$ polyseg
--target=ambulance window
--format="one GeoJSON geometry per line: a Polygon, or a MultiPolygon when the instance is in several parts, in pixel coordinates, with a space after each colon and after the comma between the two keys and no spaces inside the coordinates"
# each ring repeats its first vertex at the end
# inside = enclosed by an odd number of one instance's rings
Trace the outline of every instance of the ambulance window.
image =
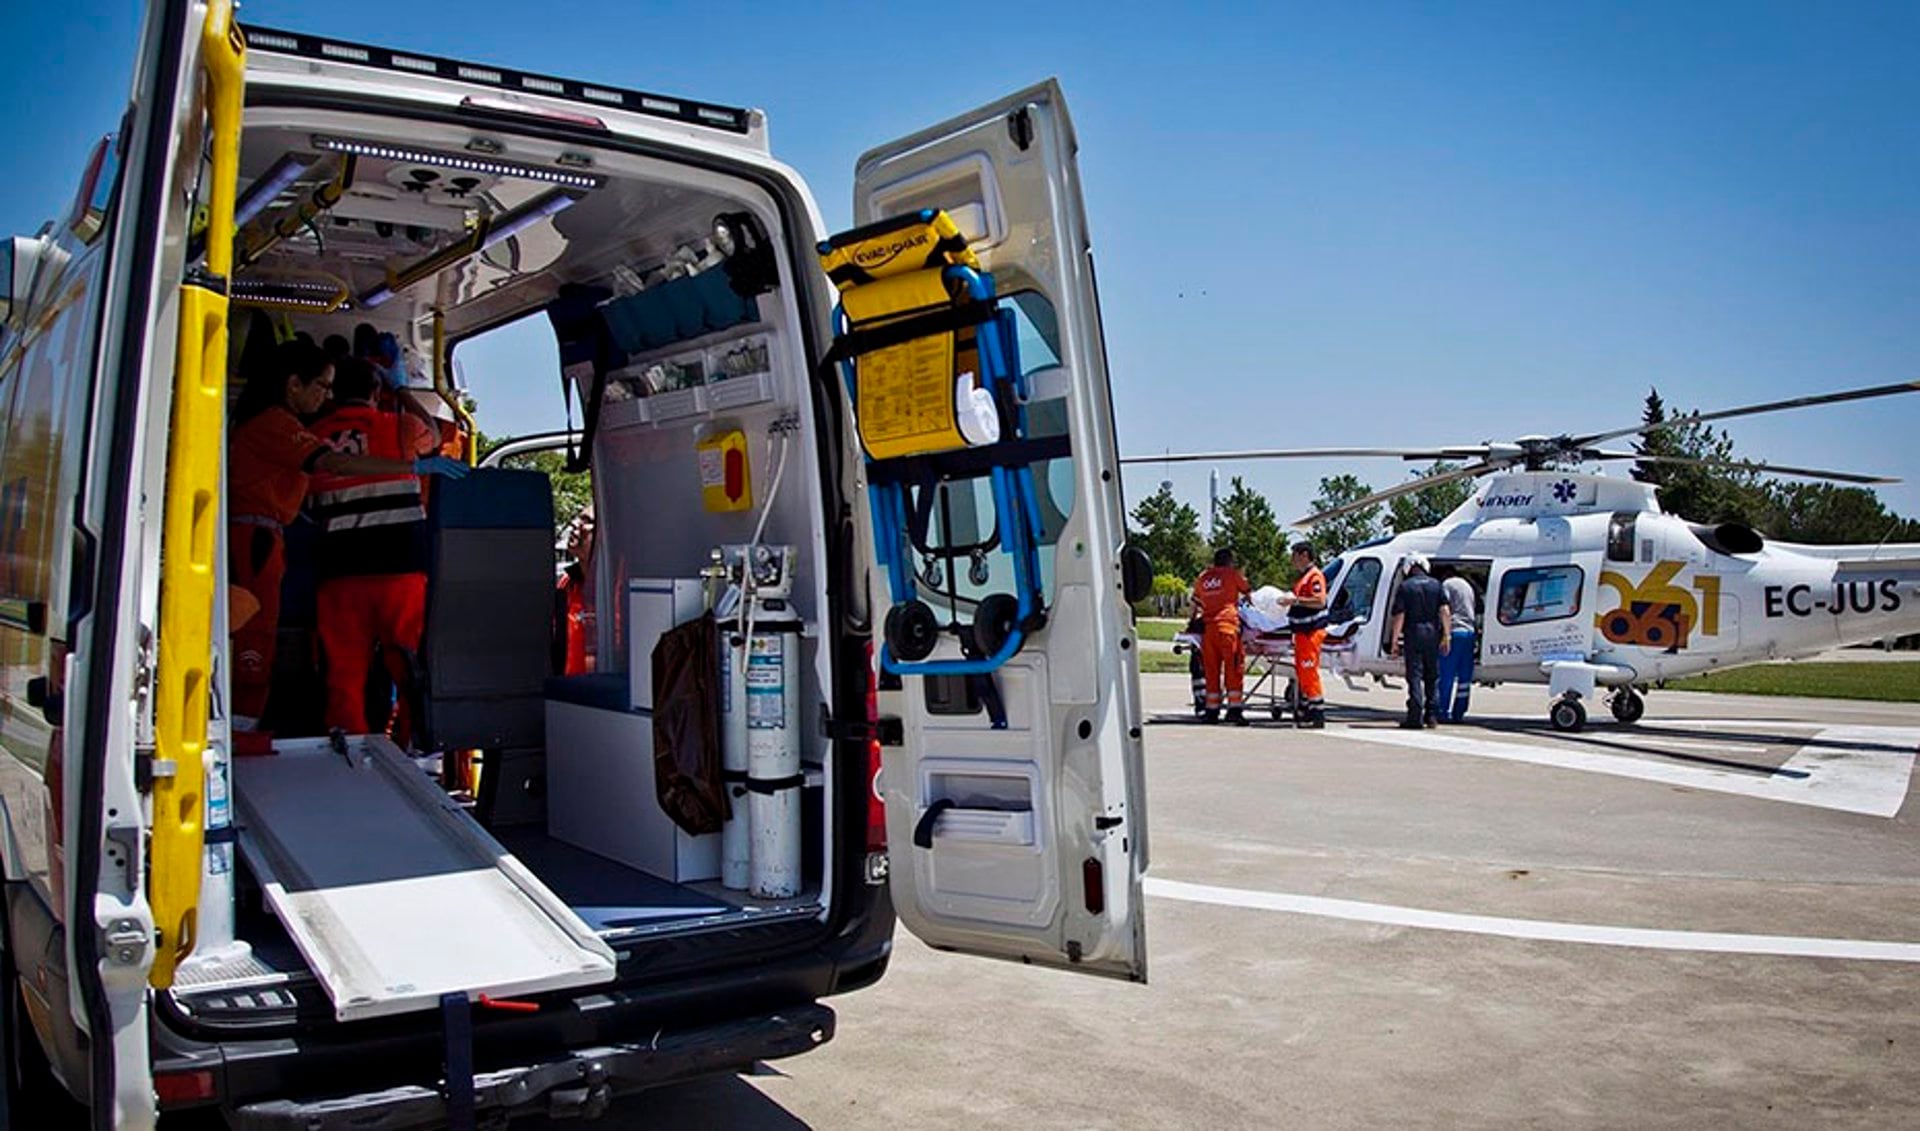
{"type": "Polygon", "coordinates": [[[1335,623],[1369,618],[1382,572],[1381,562],[1377,558],[1365,557],[1356,560],[1345,572],[1345,576],[1340,582],[1330,607],[1330,619],[1335,623]]]}
{"type": "Polygon", "coordinates": [[[1009,296],[1007,306],[1013,314],[1022,372],[1028,374],[1060,364],[1057,313],[1048,299],[1038,292],[1024,291],[1009,296]]]}
{"type": "Polygon", "coordinates": [[[1498,622],[1504,626],[1513,626],[1574,616],[1580,611],[1584,574],[1580,567],[1571,564],[1510,570],[1502,578],[1497,609],[1498,622]]]}
{"type": "Polygon", "coordinates": [[[1635,553],[1635,531],[1637,516],[1636,512],[1623,512],[1612,515],[1608,530],[1607,559],[1615,562],[1633,562],[1635,553]]]}

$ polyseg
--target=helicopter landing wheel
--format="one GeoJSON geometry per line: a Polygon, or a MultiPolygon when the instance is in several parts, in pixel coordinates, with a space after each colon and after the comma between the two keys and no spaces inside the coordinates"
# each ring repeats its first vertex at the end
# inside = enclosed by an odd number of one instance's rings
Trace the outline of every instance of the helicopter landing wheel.
{"type": "Polygon", "coordinates": [[[1609,705],[1614,718],[1622,724],[1631,725],[1638,722],[1644,715],[1646,707],[1644,696],[1631,687],[1624,687],[1613,695],[1609,705]]]}
{"type": "Polygon", "coordinates": [[[1577,732],[1583,728],[1587,719],[1586,708],[1575,698],[1564,698],[1555,702],[1550,709],[1550,721],[1555,730],[1566,732],[1577,732]]]}

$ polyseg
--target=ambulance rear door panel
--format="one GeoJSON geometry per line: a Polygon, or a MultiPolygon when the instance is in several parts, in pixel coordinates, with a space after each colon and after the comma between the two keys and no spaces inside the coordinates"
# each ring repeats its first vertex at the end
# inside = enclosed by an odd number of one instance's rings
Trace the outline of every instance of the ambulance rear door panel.
{"type": "MultiPolygon", "coordinates": [[[[1124,511],[1093,267],[1075,161],[1076,143],[1060,90],[1052,79],[975,111],[866,153],[856,167],[854,222],[862,226],[924,208],[944,209],[956,221],[1016,318],[1029,417],[1043,434],[1067,435],[1072,455],[1035,465],[1047,530],[1040,553],[1047,621],[991,678],[1004,706],[1004,728],[955,690],[954,677],[902,676],[899,691],[883,695],[882,712],[903,718],[904,745],[886,750],[883,778],[895,910],[911,932],[935,947],[1139,980],[1147,974],[1141,880],[1147,863],[1140,701],[1131,619],[1121,583],[1124,511]]],[[[876,627],[890,607],[884,568],[867,561],[876,627]]]]}
{"type": "Polygon", "coordinates": [[[231,62],[227,4],[164,0],[149,6],[143,21],[128,112],[122,123],[120,180],[103,237],[107,244],[96,388],[77,510],[80,522],[100,541],[86,599],[65,627],[73,652],[67,671],[62,852],[66,864],[64,945],[72,1016],[90,1034],[89,1098],[99,1121],[117,1126],[149,1126],[155,1117],[147,1022],[148,970],[156,951],[153,911],[148,899],[152,874],[199,872],[202,854],[178,838],[159,844],[135,774],[137,683],[144,669],[135,643],[153,615],[172,384],[185,291],[186,245],[208,142],[209,93],[202,65],[208,42],[217,37],[231,62]],[[125,497],[114,490],[120,475],[128,480],[125,497]]]}

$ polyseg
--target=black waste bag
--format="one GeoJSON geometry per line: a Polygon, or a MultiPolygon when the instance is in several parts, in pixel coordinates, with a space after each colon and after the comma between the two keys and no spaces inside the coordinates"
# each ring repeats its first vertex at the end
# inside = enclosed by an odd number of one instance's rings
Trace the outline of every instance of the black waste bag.
{"type": "Polygon", "coordinates": [[[664,811],[680,828],[693,836],[720,832],[729,812],[723,781],[718,702],[719,633],[713,616],[708,614],[664,633],[652,652],[654,762],[658,799],[664,811]]]}

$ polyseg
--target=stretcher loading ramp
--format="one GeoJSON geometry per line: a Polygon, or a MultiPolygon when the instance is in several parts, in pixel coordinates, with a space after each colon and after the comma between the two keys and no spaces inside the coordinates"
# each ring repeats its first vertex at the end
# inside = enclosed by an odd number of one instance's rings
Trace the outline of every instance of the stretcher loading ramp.
{"type": "Polygon", "coordinates": [[[615,976],[615,956],[595,932],[384,737],[348,738],[341,748],[326,739],[277,741],[274,756],[234,760],[234,784],[242,854],[259,881],[267,902],[329,994],[341,1021],[438,1008],[443,994],[506,996],[607,983],[615,976]]]}

